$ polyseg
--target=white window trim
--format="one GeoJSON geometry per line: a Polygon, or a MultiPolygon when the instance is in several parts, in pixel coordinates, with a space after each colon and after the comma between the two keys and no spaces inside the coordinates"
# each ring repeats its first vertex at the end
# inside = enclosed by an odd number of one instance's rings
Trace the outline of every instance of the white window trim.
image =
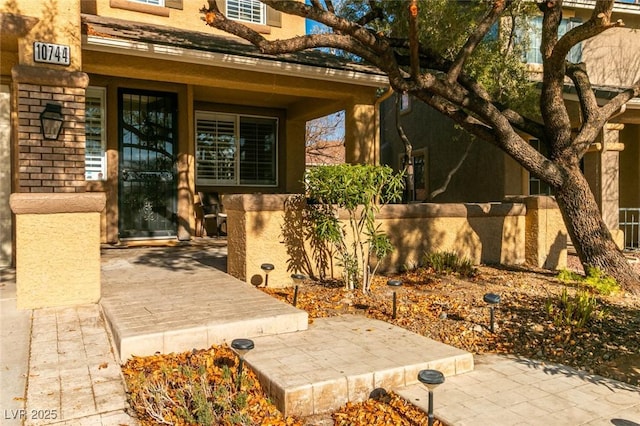
{"type": "Polygon", "coordinates": [[[85,180],[90,181],[103,181],[107,179],[107,156],[106,143],[107,139],[106,122],[106,88],[102,87],[95,87],[89,86],[86,91],[86,97],[94,97],[100,99],[100,107],[101,111],[100,118],[100,124],[101,132],[100,136],[101,147],[100,166],[99,170],[88,170],[86,166],[86,152],[85,155],[85,180]]]}
{"type": "Polygon", "coordinates": [[[154,6],[164,7],[165,5],[165,0],[127,0],[131,2],[144,4],[154,6]]]}
{"type": "MultiPolygon", "coordinates": [[[[253,24],[266,25],[266,5],[260,2],[260,21],[249,20],[240,18],[234,18],[229,16],[229,4],[228,0],[226,2],[226,14],[229,19],[232,19],[237,21],[251,23],[253,24]]],[[[253,0],[235,0],[239,4],[245,2],[250,2],[253,0]]]]}
{"type": "Polygon", "coordinates": [[[278,158],[280,121],[278,117],[266,115],[242,114],[197,110],[195,114],[194,127],[195,125],[195,134],[194,145],[196,158],[195,165],[195,176],[197,185],[223,186],[228,187],[234,186],[241,187],[277,187],[279,184],[279,163],[278,158]],[[221,116],[234,117],[234,142],[235,146],[234,163],[235,178],[232,183],[228,180],[200,179],[198,171],[198,118],[209,119],[214,119],[221,116]],[[274,120],[276,124],[275,127],[275,145],[274,149],[275,182],[271,184],[247,183],[242,183],[240,173],[240,134],[240,118],[260,118],[274,120]]]}

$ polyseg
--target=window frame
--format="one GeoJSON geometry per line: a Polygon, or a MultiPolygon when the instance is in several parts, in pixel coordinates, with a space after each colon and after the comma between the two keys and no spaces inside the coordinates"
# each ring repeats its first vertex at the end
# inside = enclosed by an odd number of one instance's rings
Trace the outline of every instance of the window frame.
{"type": "Polygon", "coordinates": [[[151,6],[164,7],[165,7],[165,0],[128,0],[129,2],[138,3],[151,6]]]}
{"type": "MultiPolygon", "coordinates": [[[[424,186],[423,188],[414,187],[413,199],[409,202],[424,202],[429,199],[429,189],[430,187],[428,177],[428,171],[429,167],[428,158],[428,147],[418,148],[419,149],[412,150],[412,161],[414,168],[414,186],[418,181],[417,177],[419,176],[424,186]],[[422,173],[416,173],[416,159],[422,157],[422,173]],[[418,190],[422,190],[424,193],[424,197],[418,197],[418,190]]],[[[404,161],[405,154],[401,152],[398,156],[398,170],[403,171],[405,166],[404,161]]]]}
{"type": "MultiPolygon", "coordinates": [[[[549,196],[554,195],[551,187],[546,183],[532,174],[528,172],[527,188],[528,196],[543,195],[549,196]],[[537,185],[537,191],[532,191],[532,185],[537,185]]],[[[546,150],[539,139],[535,138],[531,138],[527,141],[533,148],[544,155],[547,155],[546,150]]]]}
{"type": "Polygon", "coordinates": [[[236,21],[260,25],[267,25],[267,10],[266,5],[258,0],[226,0],[225,9],[225,14],[228,18],[236,21]],[[240,12],[242,4],[248,5],[248,8],[251,9],[257,5],[259,8],[259,20],[247,19],[242,18],[240,12]],[[230,14],[230,2],[237,2],[238,16],[235,17],[230,14]]]}
{"type": "Polygon", "coordinates": [[[85,181],[107,181],[107,135],[106,116],[107,112],[106,97],[106,87],[88,86],[85,92],[85,181]],[[100,155],[91,157],[97,159],[100,163],[99,167],[92,171],[87,168],[89,151],[87,148],[90,132],[88,131],[89,119],[88,109],[86,107],[88,98],[97,98],[100,105],[100,116],[99,120],[100,134],[100,155]]]}
{"type": "Polygon", "coordinates": [[[280,117],[271,115],[235,113],[219,111],[201,110],[196,110],[194,114],[194,130],[195,137],[194,144],[195,166],[195,177],[196,185],[201,186],[242,187],[277,187],[279,184],[279,145],[280,117]],[[199,171],[200,167],[201,155],[198,138],[199,133],[199,119],[216,120],[216,117],[227,118],[233,117],[234,128],[233,141],[234,150],[233,169],[233,180],[229,179],[218,179],[205,177],[201,177],[199,171]],[[272,149],[272,165],[274,174],[272,183],[245,182],[241,174],[241,157],[240,159],[242,135],[240,134],[241,128],[241,122],[242,118],[271,120],[273,124],[274,145],[272,149]]]}
{"type": "MultiPolygon", "coordinates": [[[[540,48],[542,33],[542,16],[537,16],[530,19],[527,25],[529,26],[525,34],[523,30],[520,34],[521,39],[527,40],[528,44],[527,49],[523,51],[523,61],[528,64],[537,65],[542,64],[542,54],[540,48]]],[[[580,18],[574,17],[562,18],[558,32],[558,36],[561,37],[573,28],[582,24],[583,22],[580,18]]],[[[574,46],[568,53],[566,59],[572,62],[577,63],[581,61],[582,57],[582,41],[574,46]]]]}

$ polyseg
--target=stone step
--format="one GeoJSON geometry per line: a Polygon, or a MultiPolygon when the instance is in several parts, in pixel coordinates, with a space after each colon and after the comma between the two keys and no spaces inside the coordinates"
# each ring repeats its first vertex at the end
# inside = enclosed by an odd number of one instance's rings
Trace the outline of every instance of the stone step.
{"type": "Polygon", "coordinates": [[[472,371],[474,366],[472,354],[425,337],[385,322],[354,315],[344,316],[316,319],[306,332],[261,337],[254,339],[255,348],[245,356],[245,361],[257,374],[262,386],[280,411],[287,415],[305,416],[324,413],[334,410],[348,402],[360,402],[366,400],[376,388],[388,391],[417,383],[418,371],[425,369],[435,369],[441,371],[446,377],[472,371]]]}
{"type": "Polygon", "coordinates": [[[230,343],[234,338],[250,338],[305,330],[308,326],[308,313],[269,296],[254,287],[220,271],[212,270],[191,276],[186,280],[150,280],[138,282],[127,282],[126,290],[118,291],[118,286],[112,284],[105,290],[100,303],[112,332],[121,361],[125,361],[132,356],[147,356],[157,352],[164,353],[179,352],[210,347],[214,344],[230,343]]]}

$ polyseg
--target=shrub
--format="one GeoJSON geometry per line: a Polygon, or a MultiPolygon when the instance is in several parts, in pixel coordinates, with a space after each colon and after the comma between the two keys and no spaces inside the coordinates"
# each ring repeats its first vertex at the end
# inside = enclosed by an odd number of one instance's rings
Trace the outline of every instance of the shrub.
{"type": "Polygon", "coordinates": [[[340,165],[316,167],[308,171],[305,180],[307,196],[314,202],[308,205],[310,220],[312,224],[314,237],[331,247],[329,252],[334,253],[344,270],[345,286],[352,291],[362,281],[362,292],[368,292],[371,281],[381,261],[394,249],[388,237],[376,223],[375,216],[382,205],[401,200],[403,185],[402,173],[396,174],[388,166],[358,165],[340,165]],[[348,214],[348,223],[343,225],[338,219],[338,209],[345,209],[348,214]],[[372,260],[377,260],[374,267],[372,260]]]}
{"type": "Polygon", "coordinates": [[[551,299],[547,300],[545,307],[548,313],[556,326],[571,326],[579,329],[585,327],[590,320],[597,317],[599,313],[597,309],[598,305],[596,297],[588,291],[577,291],[574,296],[570,296],[566,288],[565,288],[555,301],[551,299]]]}
{"type": "Polygon", "coordinates": [[[614,278],[608,275],[598,268],[594,267],[586,267],[586,276],[581,275],[571,271],[565,270],[560,271],[557,277],[559,280],[565,283],[569,283],[573,282],[593,290],[600,294],[607,295],[615,294],[620,291],[620,287],[614,278]]]}
{"type": "Polygon", "coordinates": [[[442,274],[455,273],[465,277],[470,277],[477,274],[477,270],[470,259],[466,258],[461,258],[454,252],[443,251],[441,252],[425,253],[423,261],[424,265],[433,268],[435,272],[442,274]]]}

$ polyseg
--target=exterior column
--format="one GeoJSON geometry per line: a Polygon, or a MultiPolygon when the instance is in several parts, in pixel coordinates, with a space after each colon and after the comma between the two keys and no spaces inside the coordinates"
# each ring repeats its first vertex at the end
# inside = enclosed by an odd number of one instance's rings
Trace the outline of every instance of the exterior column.
{"type": "Polygon", "coordinates": [[[23,29],[12,33],[17,43],[17,54],[11,69],[12,193],[10,197],[11,210],[15,215],[15,257],[18,308],[27,309],[88,303],[97,303],[100,297],[100,213],[105,207],[105,193],[86,193],[85,170],[85,96],[89,78],[82,70],[80,0],[69,0],[44,6],[39,2],[20,2],[20,13],[30,24],[23,29]],[[48,103],[60,108],[63,122],[61,131],[57,139],[45,139],[42,133],[40,118],[48,103]]]}
{"type": "Polygon", "coordinates": [[[597,143],[593,145],[584,157],[584,172],[593,193],[600,208],[603,219],[619,247],[623,247],[623,233],[619,228],[619,162],[620,152],[624,149],[624,145],[619,142],[619,133],[624,128],[624,124],[614,123],[607,123],[604,128],[597,143]]]}
{"type": "Polygon", "coordinates": [[[100,298],[101,288],[100,265],[100,213],[104,208],[106,199],[104,193],[87,193],[78,194],[15,193],[10,196],[10,204],[13,212],[16,216],[16,265],[17,305],[18,309],[33,309],[58,306],[69,306],[88,303],[97,303],[100,298]]]}
{"type": "Polygon", "coordinates": [[[346,150],[345,154],[346,162],[353,164],[379,164],[380,158],[377,137],[379,133],[379,126],[377,118],[378,109],[376,105],[372,104],[359,104],[355,103],[345,107],[345,146],[346,150]]]}
{"type": "Polygon", "coordinates": [[[286,175],[286,181],[284,187],[284,193],[302,193],[304,190],[303,184],[306,162],[305,155],[306,151],[305,147],[306,135],[306,121],[299,119],[288,119],[286,123],[286,157],[279,159],[281,165],[279,169],[281,177],[286,175]]]}

